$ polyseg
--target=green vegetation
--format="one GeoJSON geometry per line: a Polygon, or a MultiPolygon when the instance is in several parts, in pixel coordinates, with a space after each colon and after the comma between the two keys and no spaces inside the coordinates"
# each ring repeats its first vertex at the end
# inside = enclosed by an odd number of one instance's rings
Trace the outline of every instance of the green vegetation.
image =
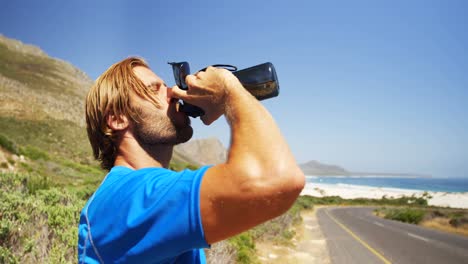
{"type": "MultiPolygon", "coordinates": [[[[26,157],[24,161],[7,160],[11,164],[16,164],[20,173],[0,173],[0,263],[72,263],[76,261],[77,233],[79,213],[86,202],[95,190],[105,174],[95,162],[88,163],[79,156],[75,156],[66,151],[58,152],[51,152],[44,150],[39,147],[30,145],[25,146],[18,144],[8,136],[1,134],[0,139],[1,147],[13,154],[22,155],[26,157]]],[[[171,167],[178,170],[186,168],[196,169],[196,167],[175,161],[171,161],[171,167]]],[[[20,124],[32,124],[12,121],[13,126],[20,124]]],[[[20,135],[15,137],[21,141],[25,135],[20,135]]],[[[7,129],[6,133],[13,131],[7,129]]],[[[31,139],[34,144],[38,142],[31,139]]],[[[54,149],[53,145],[48,147],[54,149]]]]}
{"type": "Polygon", "coordinates": [[[423,219],[426,213],[423,209],[413,208],[383,208],[376,212],[378,212],[378,214],[382,214],[385,219],[397,220],[402,222],[416,224],[420,223],[423,219]]]}
{"type": "Polygon", "coordinates": [[[90,149],[86,137],[82,135],[84,132],[82,128],[78,129],[73,123],[66,121],[50,121],[52,122],[40,121],[22,120],[6,117],[0,117],[0,125],[3,141],[15,146],[18,151],[12,152],[14,154],[23,155],[29,160],[18,162],[17,166],[21,172],[42,177],[46,177],[49,181],[61,186],[80,186],[84,188],[96,187],[106,173],[100,169],[98,165],[90,160],[90,149]],[[70,141],[70,145],[65,143],[70,141]]]}
{"type": "Polygon", "coordinates": [[[0,143],[3,149],[9,152],[7,162],[16,167],[20,173],[0,173],[0,263],[71,263],[76,262],[77,230],[79,213],[87,200],[94,191],[104,175],[103,171],[98,168],[96,164],[87,164],[86,160],[72,151],[61,149],[55,144],[49,144],[53,140],[49,133],[59,134],[55,132],[48,132],[54,130],[54,126],[61,126],[52,122],[47,124],[33,121],[18,120],[11,118],[0,117],[1,127],[0,143]],[[24,155],[25,159],[13,159],[9,155],[24,155]]]}
{"type": "Polygon", "coordinates": [[[8,142],[16,146],[17,151],[10,151],[13,153],[18,153],[22,150],[17,146],[23,146],[23,151],[28,152],[28,148],[33,148],[49,154],[64,157],[76,161],[91,164],[92,158],[91,150],[86,133],[85,128],[79,126],[70,121],[47,118],[42,120],[30,120],[11,117],[0,116],[0,130],[3,138],[8,142]]]}
{"type": "Polygon", "coordinates": [[[396,198],[383,196],[381,199],[361,198],[349,199],[345,199],[338,196],[315,197],[311,196],[302,196],[300,200],[296,201],[305,207],[309,205],[335,205],[350,206],[354,205],[365,206],[388,205],[397,206],[402,206],[406,205],[411,206],[427,206],[427,197],[423,195],[422,197],[418,197],[414,195],[412,196],[404,196],[396,198]]]}
{"type": "Polygon", "coordinates": [[[28,146],[21,148],[20,149],[20,154],[25,156],[33,160],[38,160],[40,159],[45,160],[49,160],[49,155],[45,152],[35,147],[31,146],[28,145],[28,146]]]}
{"type": "Polygon", "coordinates": [[[255,242],[253,237],[250,231],[248,231],[229,239],[229,243],[233,246],[236,252],[236,259],[237,263],[247,264],[248,263],[257,263],[259,262],[256,255],[255,246],[255,242]]]}
{"type": "Polygon", "coordinates": [[[383,207],[375,210],[375,213],[379,216],[389,219],[414,224],[420,224],[424,222],[428,226],[434,226],[433,223],[437,219],[439,224],[435,225],[436,228],[448,231],[457,231],[456,228],[465,229],[458,233],[468,233],[468,210],[444,208],[424,207],[390,207],[392,208],[383,207]],[[453,228],[456,230],[445,230],[448,228],[444,228],[444,224],[447,227],[453,228]]]}
{"type": "Polygon", "coordinates": [[[72,263],[76,261],[76,235],[79,213],[86,202],[79,194],[77,189],[58,187],[54,186],[47,178],[24,174],[1,173],[0,178],[0,263],[72,263]]]}
{"type": "Polygon", "coordinates": [[[8,151],[14,154],[19,154],[19,151],[15,143],[10,140],[5,136],[1,134],[0,135],[0,146],[7,150],[8,151]]]}

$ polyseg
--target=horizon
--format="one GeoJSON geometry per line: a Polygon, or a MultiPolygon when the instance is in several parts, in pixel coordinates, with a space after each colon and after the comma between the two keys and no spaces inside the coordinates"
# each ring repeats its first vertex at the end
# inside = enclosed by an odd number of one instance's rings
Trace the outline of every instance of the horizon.
{"type": "MultiPolygon", "coordinates": [[[[262,102],[277,121],[299,164],[312,160],[340,166],[350,171],[397,171],[401,173],[429,174],[434,178],[468,178],[468,73],[468,33],[465,28],[468,23],[468,1],[426,1],[379,3],[364,1],[340,4],[296,1],[285,3],[274,1],[266,5],[254,2],[219,3],[215,1],[200,3],[186,3],[183,9],[179,3],[156,3],[148,1],[136,6],[127,1],[117,2],[99,2],[62,3],[54,0],[46,5],[32,1],[7,2],[0,12],[0,34],[39,47],[50,56],[67,61],[87,74],[93,80],[112,64],[130,55],[139,55],[147,59],[152,69],[170,86],[174,85],[171,68],[166,61],[189,61],[193,70],[217,63],[233,64],[242,69],[268,61],[275,65],[281,89],[279,97],[262,102]],[[134,14],[148,14],[139,17],[133,20],[134,14]]],[[[206,128],[199,119],[192,119],[195,139],[214,137],[219,138],[226,148],[229,144],[229,129],[223,117],[213,125],[206,128]]]]}

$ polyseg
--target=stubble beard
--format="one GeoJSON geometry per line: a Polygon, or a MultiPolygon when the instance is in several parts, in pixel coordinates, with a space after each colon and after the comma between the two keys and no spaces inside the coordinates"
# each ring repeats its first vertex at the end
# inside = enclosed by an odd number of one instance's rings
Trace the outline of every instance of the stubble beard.
{"type": "Polygon", "coordinates": [[[186,142],[193,136],[193,130],[190,124],[190,120],[187,118],[183,124],[176,123],[175,120],[167,116],[160,112],[145,113],[139,109],[140,121],[135,123],[134,129],[136,138],[139,143],[145,145],[175,145],[186,142]]]}

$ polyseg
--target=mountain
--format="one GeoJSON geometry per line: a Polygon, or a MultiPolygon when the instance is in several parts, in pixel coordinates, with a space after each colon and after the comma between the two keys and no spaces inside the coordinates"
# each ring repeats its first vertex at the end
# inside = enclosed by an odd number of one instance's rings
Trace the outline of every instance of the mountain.
{"type": "Polygon", "coordinates": [[[17,117],[38,120],[42,120],[48,117],[58,120],[66,120],[82,126],[84,125],[84,117],[83,113],[84,105],[84,98],[88,90],[92,84],[92,81],[86,74],[70,64],[64,61],[50,57],[37,47],[30,45],[26,45],[19,41],[10,39],[0,35],[0,83],[1,106],[0,110],[2,114],[8,114],[17,117]]]}
{"type": "Polygon", "coordinates": [[[350,175],[350,172],[339,166],[335,165],[330,165],[321,163],[317,161],[312,160],[312,161],[307,162],[299,165],[305,175],[315,175],[319,176],[324,175],[350,175]]]}
{"type": "Polygon", "coordinates": [[[305,175],[322,176],[348,176],[371,177],[395,177],[418,178],[430,178],[432,175],[413,173],[387,172],[355,172],[349,171],[339,166],[335,165],[330,165],[321,163],[313,160],[299,165],[305,175]]]}
{"type": "Polygon", "coordinates": [[[221,142],[216,138],[210,138],[204,139],[192,140],[186,143],[176,146],[174,150],[174,156],[177,157],[182,156],[186,159],[189,164],[194,162],[200,165],[218,164],[226,161],[227,156],[227,152],[221,142]]]}
{"type": "Polygon", "coordinates": [[[51,58],[39,48],[32,45],[26,45],[19,41],[0,36],[0,134],[9,140],[22,147],[24,151],[28,150],[41,151],[51,155],[84,163],[91,163],[91,152],[84,127],[84,98],[93,81],[84,73],[77,68],[62,60],[51,58]]]}

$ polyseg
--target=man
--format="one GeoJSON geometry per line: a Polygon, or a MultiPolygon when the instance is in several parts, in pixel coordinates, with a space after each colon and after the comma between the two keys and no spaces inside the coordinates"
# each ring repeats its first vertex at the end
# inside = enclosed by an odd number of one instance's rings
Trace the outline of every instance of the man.
{"type": "Polygon", "coordinates": [[[304,186],[304,177],[272,117],[262,105],[244,89],[236,77],[227,70],[210,67],[204,72],[187,76],[186,81],[189,88],[186,92],[176,86],[169,88],[140,58],[128,58],[110,67],[96,82],[89,92],[86,101],[86,118],[88,135],[96,158],[100,160],[102,167],[110,171],[100,186],[82,210],[79,228],[78,258],[80,263],[206,263],[203,249],[216,242],[228,238],[284,213],[291,206],[304,186]],[[167,169],[171,158],[174,145],[187,141],[192,137],[192,130],[188,117],[177,109],[179,99],[202,108],[206,114],[200,118],[207,126],[224,114],[231,129],[231,143],[226,163],[191,171],[175,172],[167,169]]]}

